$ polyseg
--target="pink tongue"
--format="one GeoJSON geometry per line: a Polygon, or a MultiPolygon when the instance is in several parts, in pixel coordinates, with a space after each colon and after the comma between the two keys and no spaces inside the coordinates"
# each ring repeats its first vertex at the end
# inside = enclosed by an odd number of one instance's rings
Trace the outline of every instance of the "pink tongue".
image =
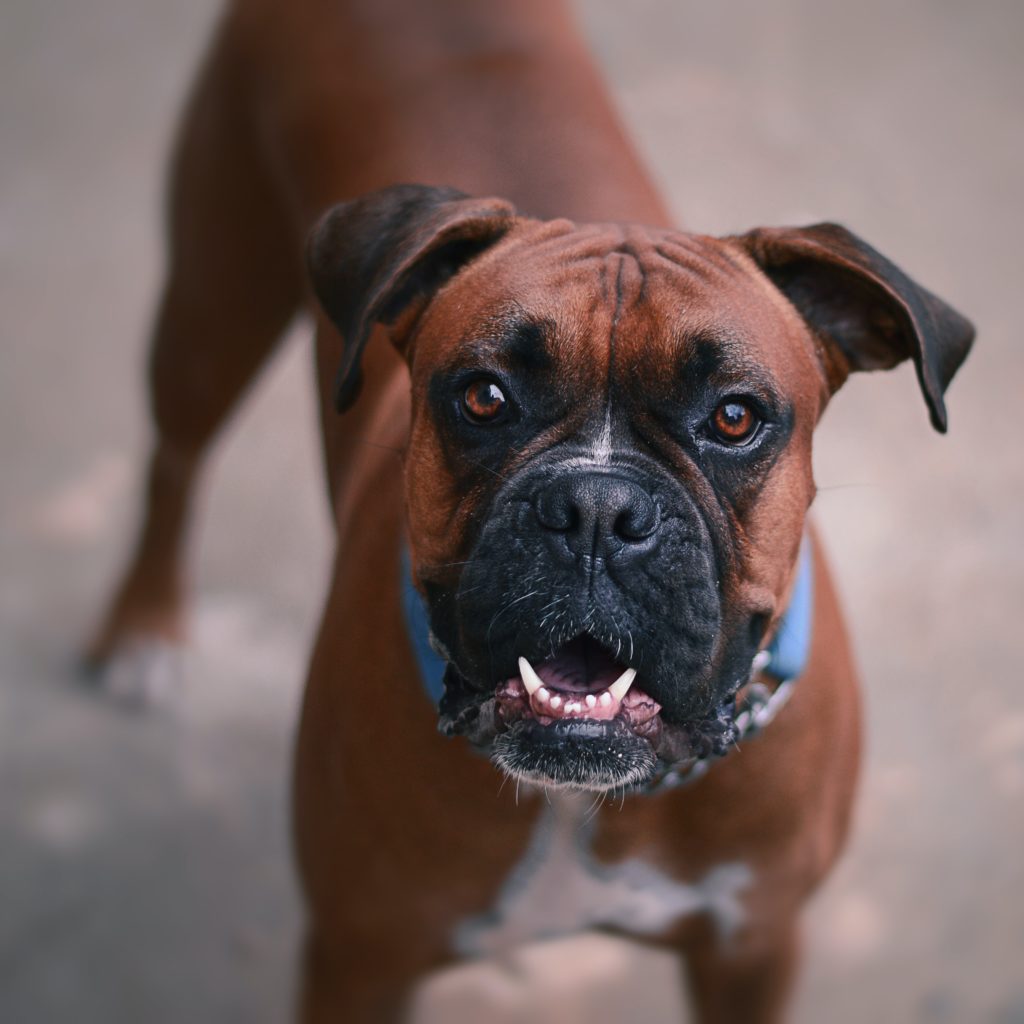
{"type": "Polygon", "coordinates": [[[596,693],[604,690],[621,675],[626,667],[617,664],[605,650],[588,638],[579,638],[562,647],[554,657],[535,666],[535,670],[546,686],[564,692],[596,693]]]}

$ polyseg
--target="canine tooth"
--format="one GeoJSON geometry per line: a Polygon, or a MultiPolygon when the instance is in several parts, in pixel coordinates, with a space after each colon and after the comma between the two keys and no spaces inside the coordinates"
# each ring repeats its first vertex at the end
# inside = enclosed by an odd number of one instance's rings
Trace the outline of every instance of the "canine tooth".
{"type": "Polygon", "coordinates": [[[550,695],[548,690],[544,687],[540,687],[536,692],[536,697],[540,702],[545,703],[548,701],[550,695]]]}
{"type": "Polygon", "coordinates": [[[611,694],[615,699],[621,701],[629,690],[636,676],[636,669],[629,668],[614,682],[608,687],[607,692],[611,694]]]}
{"type": "Polygon", "coordinates": [[[528,661],[525,657],[519,657],[518,662],[521,677],[528,694],[532,695],[540,689],[543,685],[542,681],[528,661]]]}
{"type": "Polygon", "coordinates": [[[601,705],[605,707],[610,706],[613,700],[612,696],[608,691],[603,691],[598,699],[601,705]]]}
{"type": "Polygon", "coordinates": [[[588,694],[585,699],[586,703],[589,708],[593,708],[597,705],[597,700],[596,696],[592,694],[588,694]]]}
{"type": "Polygon", "coordinates": [[[551,695],[549,703],[551,708],[556,710],[560,707],[562,702],[561,698],[557,695],[551,695]]]}

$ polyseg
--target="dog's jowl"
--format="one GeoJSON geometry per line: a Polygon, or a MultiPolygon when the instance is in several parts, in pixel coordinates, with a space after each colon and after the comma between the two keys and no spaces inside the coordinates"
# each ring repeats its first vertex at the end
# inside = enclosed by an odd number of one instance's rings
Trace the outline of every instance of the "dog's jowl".
{"type": "Polygon", "coordinates": [[[182,639],[182,538],[204,450],[298,309],[314,314],[325,463],[339,548],[308,678],[296,755],[294,798],[298,861],[309,917],[300,1020],[351,1024],[402,1020],[415,985],[432,969],[536,939],[596,928],[679,952],[701,1022],[782,1021],[796,965],[799,909],[843,847],[860,749],[857,684],[827,567],[811,524],[813,430],[848,374],[912,361],[933,425],[946,429],[945,391],[974,338],[967,321],[848,230],[828,223],[714,238],[676,230],[625,137],[566,12],[554,1],[238,0],[223,19],[183,124],[173,175],[171,274],[156,327],[151,378],[156,435],[141,543],[91,652],[110,672],[138,646],[182,639]]]}

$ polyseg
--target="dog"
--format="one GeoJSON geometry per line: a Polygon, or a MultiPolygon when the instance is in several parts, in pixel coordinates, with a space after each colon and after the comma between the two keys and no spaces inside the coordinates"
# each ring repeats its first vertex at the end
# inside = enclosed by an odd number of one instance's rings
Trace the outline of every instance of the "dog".
{"type": "Polygon", "coordinates": [[[185,634],[181,551],[205,449],[298,311],[314,315],[325,468],[339,547],[303,701],[293,795],[298,861],[309,917],[300,1017],[305,1023],[400,1021],[415,983],[432,969],[534,940],[593,928],[679,953],[701,1022],[781,1021],[797,967],[800,907],[837,858],[847,832],[859,761],[858,684],[829,571],[809,518],[813,428],[848,374],[912,361],[934,427],[946,430],[944,392],[974,340],[970,323],[848,230],[831,223],[714,238],[678,231],[628,142],[565,8],[552,0],[373,0],[236,0],[223,17],[184,117],[171,178],[171,264],[151,347],[150,392],[156,431],[142,531],[130,565],[90,650],[91,663],[108,671],[142,643],[179,643],[185,634]]]}

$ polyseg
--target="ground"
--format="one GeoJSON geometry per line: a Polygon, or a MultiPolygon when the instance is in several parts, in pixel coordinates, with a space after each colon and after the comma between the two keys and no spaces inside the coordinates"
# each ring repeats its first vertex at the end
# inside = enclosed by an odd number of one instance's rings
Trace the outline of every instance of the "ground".
{"type": "MultiPolygon", "coordinates": [[[[160,183],[173,120],[212,18],[207,0],[12,0],[0,13],[0,303],[4,340],[0,395],[0,835],[0,1019],[6,1022],[277,1022],[288,1018],[301,916],[290,861],[287,801],[290,749],[305,661],[330,552],[312,405],[308,333],[302,326],[220,448],[195,550],[197,607],[181,700],[159,716],[121,713],[80,688],[72,669],[80,641],[94,622],[132,527],[146,427],[140,384],[146,326],[160,278],[160,183]]],[[[836,567],[866,683],[868,738],[862,794],[849,853],[812,906],[797,1023],[1024,1022],[1024,711],[1020,697],[1024,560],[1020,531],[1024,470],[1018,443],[1024,350],[1017,341],[1024,143],[1021,114],[1023,7],[1010,1],[957,4],[782,0],[778,3],[580,0],[580,14],[626,118],[683,223],[712,233],[830,218],[845,223],[977,321],[980,343],[949,394],[950,436],[932,435],[910,370],[856,380],[838,396],[819,433],[817,513],[836,567]]],[[[680,1002],[670,961],[590,938],[565,961],[558,946],[529,950],[517,975],[494,965],[437,979],[421,999],[419,1022],[483,1017],[514,1021],[679,1020],[680,1002]]]]}

